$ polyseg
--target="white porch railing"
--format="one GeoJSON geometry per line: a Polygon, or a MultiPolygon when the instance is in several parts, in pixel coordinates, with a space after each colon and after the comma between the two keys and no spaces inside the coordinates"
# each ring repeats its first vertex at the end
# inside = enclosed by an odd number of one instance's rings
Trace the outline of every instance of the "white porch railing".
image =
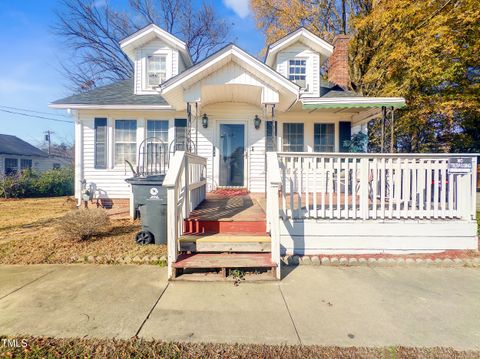
{"type": "Polygon", "coordinates": [[[272,262],[277,264],[276,274],[277,278],[281,279],[280,247],[280,213],[278,195],[279,197],[279,190],[282,183],[282,179],[277,154],[276,152],[267,152],[267,182],[266,205],[266,225],[271,237],[271,256],[272,262]]]}
{"type": "Polygon", "coordinates": [[[184,151],[177,151],[170,161],[170,165],[164,180],[163,186],[167,188],[167,235],[168,257],[168,277],[171,278],[173,271],[172,264],[177,260],[179,248],[178,238],[183,234],[184,223],[184,219],[188,218],[192,210],[205,199],[206,191],[206,169],[207,159],[184,151]]]}
{"type": "MultiPolygon", "coordinates": [[[[470,154],[372,154],[340,153],[278,153],[278,161],[281,180],[280,202],[279,207],[283,218],[301,219],[305,218],[328,219],[455,219],[473,220],[476,216],[476,155],[470,154]],[[449,172],[449,161],[451,157],[466,157],[472,160],[472,170],[468,173],[462,174],[449,172]]],[[[269,152],[268,175],[270,186],[277,174],[269,174],[273,169],[273,156],[269,152]]],[[[274,190],[272,185],[269,206],[274,209],[274,190]]],[[[269,225],[273,224],[273,218],[269,225]]]]}

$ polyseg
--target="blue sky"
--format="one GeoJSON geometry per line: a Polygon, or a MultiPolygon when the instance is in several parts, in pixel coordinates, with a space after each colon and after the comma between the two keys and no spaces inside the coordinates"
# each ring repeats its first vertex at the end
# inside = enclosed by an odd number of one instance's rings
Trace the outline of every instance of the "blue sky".
{"type": "MultiPolygon", "coordinates": [[[[63,121],[71,121],[65,111],[49,109],[48,104],[52,101],[69,95],[65,80],[59,70],[59,63],[66,52],[62,51],[63,44],[52,32],[51,27],[55,20],[54,12],[58,5],[58,0],[26,1],[6,0],[0,2],[0,41],[3,45],[3,50],[0,56],[0,133],[15,135],[35,145],[42,144],[44,130],[51,130],[55,132],[51,139],[56,142],[66,141],[73,142],[73,125],[69,123],[33,118],[5,112],[3,111],[26,112],[18,109],[25,109],[38,112],[27,112],[33,115],[49,117],[63,121]]],[[[248,7],[248,0],[213,0],[218,13],[232,25],[232,41],[253,55],[258,55],[264,44],[264,38],[256,28],[248,7]]]]}

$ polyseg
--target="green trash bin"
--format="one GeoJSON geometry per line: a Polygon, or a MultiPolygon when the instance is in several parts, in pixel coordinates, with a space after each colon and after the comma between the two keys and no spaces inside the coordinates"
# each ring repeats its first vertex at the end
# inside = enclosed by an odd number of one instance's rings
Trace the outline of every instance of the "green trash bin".
{"type": "Polygon", "coordinates": [[[137,243],[142,244],[147,244],[151,243],[160,244],[167,244],[167,201],[165,196],[157,197],[147,199],[144,205],[140,206],[140,210],[142,225],[142,230],[137,235],[137,243]]]}
{"type": "Polygon", "coordinates": [[[150,176],[140,177],[134,177],[124,180],[132,186],[133,199],[134,213],[134,219],[138,218],[140,211],[140,207],[146,204],[147,200],[155,196],[161,197],[166,196],[166,190],[162,186],[165,175],[151,175],[150,176]]]}
{"type": "Polygon", "coordinates": [[[132,187],[135,214],[134,219],[140,215],[142,226],[142,230],[136,234],[136,242],[140,244],[167,244],[167,190],[162,186],[165,175],[152,175],[143,177],[133,177],[126,180],[132,187]]]}

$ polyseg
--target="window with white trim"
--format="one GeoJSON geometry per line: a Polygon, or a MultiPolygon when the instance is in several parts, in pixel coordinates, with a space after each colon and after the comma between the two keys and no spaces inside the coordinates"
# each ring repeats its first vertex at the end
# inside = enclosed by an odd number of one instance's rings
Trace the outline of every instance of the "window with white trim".
{"type": "Polygon", "coordinates": [[[290,61],[289,59],[288,76],[289,80],[290,80],[298,84],[303,89],[307,88],[306,79],[306,59],[291,59],[290,61]]]}
{"type": "Polygon", "coordinates": [[[314,152],[335,152],[335,131],[334,124],[320,124],[316,123],[318,124],[314,124],[314,152]]]}
{"type": "Polygon", "coordinates": [[[162,55],[153,55],[147,57],[147,88],[153,88],[160,85],[161,83],[165,81],[166,77],[166,56],[162,55]]]}
{"type": "Polygon", "coordinates": [[[18,171],[18,159],[16,158],[5,158],[4,162],[5,166],[5,167],[4,171],[6,176],[13,175],[15,175],[18,171]]]}
{"type": "Polygon", "coordinates": [[[136,140],[137,120],[115,120],[115,132],[114,136],[115,140],[115,166],[120,166],[124,165],[126,160],[130,162],[134,166],[136,162],[136,140]]]}
{"type": "Polygon", "coordinates": [[[304,123],[283,123],[283,152],[304,152],[304,123]]]}
{"type": "Polygon", "coordinates": [[[158,142],[163,141],[164,143],[168,143],[168,130],[169,124],[168,120],[147,120],[147,138],[153,138],[155,139],[151,142],[158,142]]]}
{"type": "Polygon", "coordinates": [[[28,170],[32,169],[32,160],[30,159],[21,159],[20,162],[20,169],[23,170],[28,170]]]}
{"type": "Polygon", "coordinates": [[[147,148],[147,152],[149,156],[148,163],[157,165],[164,163],[165,157],[168,152],[168,134],[169,120],[147,120],[147,135],[148,141],[147,148]]]}

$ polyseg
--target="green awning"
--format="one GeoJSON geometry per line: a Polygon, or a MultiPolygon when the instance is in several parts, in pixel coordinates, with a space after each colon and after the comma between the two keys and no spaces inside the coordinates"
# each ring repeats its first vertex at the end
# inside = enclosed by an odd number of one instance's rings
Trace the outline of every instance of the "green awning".
{"type": "Polygon", "coordinates": [[[318,101],[302,102],[302,109],[310,109],[333,108],[375,108],[388,107],[401,108],[406,106],[405,100],[403,98],[381,99],[375,102],[374,98],[364,98],[360,97],[357,99],[350,99],[347,101],[344,99],[335,100],[333,99],[329,99],[326,101],[320,98],[318,101]]]}

